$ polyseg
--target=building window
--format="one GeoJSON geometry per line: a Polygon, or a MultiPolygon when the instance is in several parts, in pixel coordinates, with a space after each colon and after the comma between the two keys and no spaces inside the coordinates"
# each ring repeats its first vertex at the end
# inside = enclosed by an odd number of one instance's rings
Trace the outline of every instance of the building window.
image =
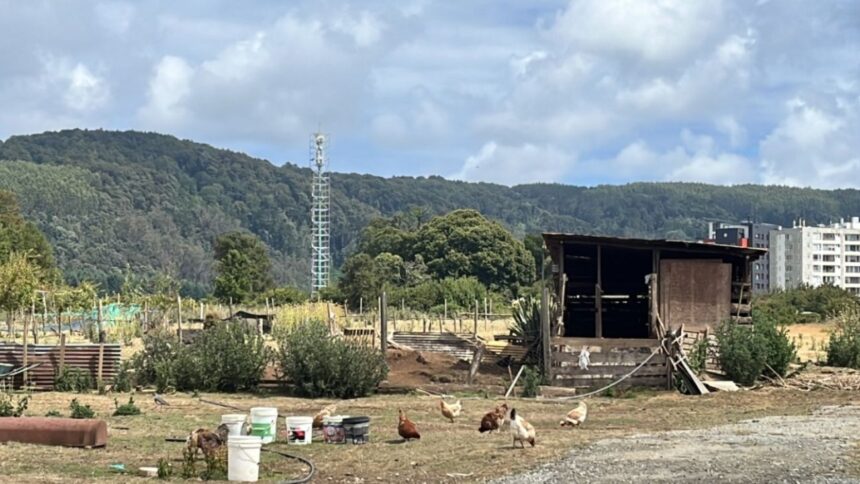
{"type": "Polygon", "coordinates": [[[845,241],[860,241],[860,234],[845,234],[845,241]]]}

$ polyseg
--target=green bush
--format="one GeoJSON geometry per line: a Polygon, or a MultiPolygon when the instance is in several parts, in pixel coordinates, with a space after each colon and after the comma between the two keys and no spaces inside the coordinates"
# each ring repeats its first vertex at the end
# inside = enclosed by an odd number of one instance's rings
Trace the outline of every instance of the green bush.
{"type": "Polygon", "coordinates": [[[719,327],[717,334],[720,350],[720,365],[729,378],[745,386],[753,385],[765,368],[767,361],[767,343],[764,337],[751,326],[738,325],[732,322],[726,322],[719,327]]]}
{"type": "Polygon", "coordinates": [[[199,334],[190,345],[179,345],[177,339],[168,333],[160,332],[147,336],[144,341],[144,350],[133,358],[138,384],[154,384],[159,393],[170,387],[185,391],[195,390],[233,392],[256,388],[271,357],[269,350],[253,329],[241,324],[222,324],[215,325],[199,334]]]}
{"type": "Polygon", "coordinates": [[[860,369],[860,311],[855,307],[847,308],[835,318],[835,327],[830,336],[827,351],[827,364],[831,366],[846,367],[851,368],[860,369]]]}
{"type": "Polygon", "coordinates": [[[522,383],[523,387],[522,392],[522,397],[531,398],[537,397],[540,392],[539,386],[541,382],[541,377],[539,372],[530,366],[526,366],[522,375],[522,383]]]}
{"type": "Polygon", "coordinates": [[[0,392],[0,417],[21,417],[28,406],[29,402],[30,396],[26,395],[22,397],[18,397],[15,403],[13,404],[11,395],[4,392],[0,392]]]}
{"type": "Polygon", "coordinates": [[[708,339],[702,338],[695,342],[690,352],[688,359],[691,369],[697,374],[698,374],[705,370],[709,347],[708,339]]]}
{"type": "Polygon", "coordinates": [[[59,411],[55,410],[50,410],[44,415],[47,417],[62,417],[62,415],[59,411]]]}
{"type": "Polygon", "coordinates": [[[80,393],[94,389],[94,382],[92,376],[88,371],[78,368],[68,366],[64,366],[59,375],[55,378],[54,387],[55,391],[64,392],[75,392],[80,393]]]}
{"type": "Polygon", "coordinates": [[[285,332],[278,335],[279,344],[278,355],[281,375],[294,384],[298,392],[302,395],[314,398],[321,397],[354,398],[369,395],[387,375],[388,368],[384,358],[379,351],[359,343],[331,337],[327,326],[319,321],[308,321],[297,325],[285,332]]]}
{"type": "Polygon", "coordinates": [[[113,386],[113,391],[118,392],[130,392],[134,386],[133,375],[130,362],[127,360],[121,362],[118,369],[117,374],[114,379],[113,386]]]}
{"type": "Polygon", "coordinates": [[[81,404],[75,399],[71,400],[69,408],[71,412],[70,417],[74,419],[87,419],[95,417],[95,413],[89,405],[81,404]]]}
{"type": "Polygon", "coordinates": [[[761,321],[768,321],[779,325],[819,321],[824,318],[836,317],[845,307],[858,307],[858,301],[855,296],[846,290],[832,285],[822,285],[815,287],[806,286],[780,291],[757,297],[753,300],[752,311],[753,317],[761,321]]]}
{"type": "Polygon", "coordinates": [[[115,398],[115,411],[112,416],[133,416],[141,414],[141,410],[134,403],[133,396],[130,396],[128,403],[119,406],[117,401],[115,398]]]}
{"type": "Polygon", "coordinates": [[[784,376],[787,372],[789,364],[796,359],[796,346],[789,336],[787,327],[767,322],[757,322],[754,317],[754,329],[763,338],[764,342],[766,357],[766,368],[769,368],[778,375],[771,376],[784,376]]]}

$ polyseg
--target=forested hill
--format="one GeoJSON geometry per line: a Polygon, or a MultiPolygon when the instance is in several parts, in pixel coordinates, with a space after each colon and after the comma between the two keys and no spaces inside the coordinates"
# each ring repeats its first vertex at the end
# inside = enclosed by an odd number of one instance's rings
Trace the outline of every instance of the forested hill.
{"type": "MultiPolygon", "coordinates": [[[[211,244],[216,235],[237,228],[249,229],[271,247],[276,280],[305,287],[309,265],[310,170],[289,164],[279,167],[243,154],[154,133],[72,130],[11,138],[0,144],[0,188],[17,193],[24,215],[43,230],[56,249],[57,260],[70,282],[91,278],[109,290],[117,290],[125,278],[151,279],[163,273],[182,280],[187,293],[196,293],[209,288],[212,267],[211,244]]],[[[860,192],[853,190],[831,191],[777,187],[747,186],[728,187],[673,183],[641,183],[619,186],[580,187],[540,184],[513,187],[430,178],[399,177],[386,179],[375,176],[337,173],[332,176],[332,246],[337,266],[341,263],[362,227],[373,218],[421,207],[430,215],[461,208],[474,208],[508,226],[517,236],[544,230],[635,236],[663,236],[680,239],[702,237],[706,220],[734,220],[750,218],[784,224],[801,215],[812,224],[860,214],[860,192]]]]}

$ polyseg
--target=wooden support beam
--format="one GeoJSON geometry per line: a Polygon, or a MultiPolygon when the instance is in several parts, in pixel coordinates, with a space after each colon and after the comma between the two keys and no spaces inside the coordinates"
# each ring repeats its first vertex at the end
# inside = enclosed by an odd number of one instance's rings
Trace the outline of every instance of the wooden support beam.
{"type": "Polygon", "coordinates": [[[60,358],[58,370],[60,376],[63,372],[65,363],[66,337],[65,334],[61,332],[60,337],[60,358]]]}
{"type": "Polygon", "coordinates": [[[485,345],[478,343],[475,348],[473,353],[469,371],[467,383],[471,386],[474,382],[474,378],[478,372],[485,348],[485,345]]]}
{"type": "Polygon", "coordinates": [[[549,379],[551,368],[550,333],[549,295],[549,289],[544,287],[541,294],[541,306],[540,311],[541,329],[540,333],[541,343],[541,349],[542,371],[545,377],[549,379]]]}
{"type": "Polygon", "coordinates": [[[387,320],[387,296],[384,290],[379,300],[380,329],[380,341],[382,354],[385,355],[387,348],[388,333],[387,320]]]}
{"type": "Polygon", "coordinates": [[[98,364],[97,369],[97,387],[100,391],[103,386],[103,374],[104,352],[104,344],[99,344],[98,364]]]}
{"type": "Polygon", "coordinates": [[[602,246],[597,244],[597,281],[595,289],[595,338],[602,338],[602,261],[602,246]]]}

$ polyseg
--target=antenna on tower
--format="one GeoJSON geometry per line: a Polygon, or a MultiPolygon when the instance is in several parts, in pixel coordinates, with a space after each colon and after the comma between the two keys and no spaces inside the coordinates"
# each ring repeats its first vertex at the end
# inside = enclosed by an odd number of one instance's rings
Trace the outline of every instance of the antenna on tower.
{"type": "Polygon", "coordinates": [[[312,207],[311,211],[312,225],[311,295],[312,299],[318,299],[320,290],[328,286],[331,260],[330,253],[330,181],[328,171],[328,160],[326,154],[328,139],[324,134],[318,132],[311,135],[310,148],[310,159],[313,172],[312,191],[312,207]]]}

